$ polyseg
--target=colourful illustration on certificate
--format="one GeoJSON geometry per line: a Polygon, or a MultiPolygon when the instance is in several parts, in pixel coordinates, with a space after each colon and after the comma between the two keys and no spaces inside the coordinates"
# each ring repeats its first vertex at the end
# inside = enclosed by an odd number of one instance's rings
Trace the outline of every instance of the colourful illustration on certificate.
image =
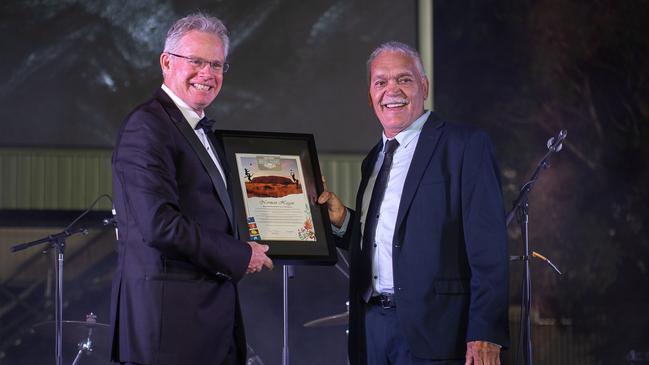
{"type": "Polygon", "coordinates": [[[304,182],[300,159],[298,155],[276,155],[235,153],[246,214],[249,234],[249,240],[306,241],[316,241],[312,217],[304,182]]]}

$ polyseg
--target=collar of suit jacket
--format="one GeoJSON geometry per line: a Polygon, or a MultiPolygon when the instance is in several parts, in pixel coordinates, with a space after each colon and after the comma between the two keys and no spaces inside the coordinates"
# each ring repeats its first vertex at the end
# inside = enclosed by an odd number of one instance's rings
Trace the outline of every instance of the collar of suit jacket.
{"type": "Polygon", "coordinates": [[[172,101],[178,108],[182,114],[185,119],[194,130],[199,121],[203,118],[205,114],[200,115],[193,110],[181,99],[176,95],[166,85],[162,84],[161,89],[169,96],[172,101]]]}

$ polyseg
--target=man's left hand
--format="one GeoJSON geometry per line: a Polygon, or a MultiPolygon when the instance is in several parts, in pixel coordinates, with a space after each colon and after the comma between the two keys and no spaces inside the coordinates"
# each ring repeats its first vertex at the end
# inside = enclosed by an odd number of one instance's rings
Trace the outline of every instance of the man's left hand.
{"type": "Polygon", "coordinates": [[[500,354],[500,346],[489,342],[481,341],[472,341],[467,343],[466,361],[464,365],[501,365],[499,354],[500,354]]]}

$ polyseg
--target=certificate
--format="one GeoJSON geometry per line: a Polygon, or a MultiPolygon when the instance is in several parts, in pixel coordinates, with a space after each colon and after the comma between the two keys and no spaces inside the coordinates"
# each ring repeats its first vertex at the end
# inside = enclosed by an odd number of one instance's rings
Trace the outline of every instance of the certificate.
{"type": "Polygon", "coordinates": [[[278,155],[235,153],[244,204],[250,240],[291,241],[317,241],[313,225],[313,220],[304,183],[300,157],[295,155],[278,155]]]}
{"type": "Polygon", "coordinates": [[[317,199],[323,190],[322,180],[313,136],[309,134],[233,131],[215,131],[216,136],[222,147],[224,160],[227,170],[228,184],[231,188],[236,220],[235,225],[241,240],[252,241],[268,245],[270,249],[267,253],[276,263],[287,264],[331,265],[336,263],[336,255],[327,208],[317,203],[317,199]]]}

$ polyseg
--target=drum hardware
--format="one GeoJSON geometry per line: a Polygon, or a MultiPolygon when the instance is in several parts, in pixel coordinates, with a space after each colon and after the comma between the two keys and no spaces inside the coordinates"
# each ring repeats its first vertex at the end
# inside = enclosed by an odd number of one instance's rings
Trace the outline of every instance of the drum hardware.
{"type": "MultiPolygon", "coordinates": [[[[82,354],[88,356],[92,355],[95,350],[96,343],[107,344],[109,340],[109,325],[97,322],[97,316],[92,312],[86,315],[86,321],[62,320],[62,325],[65,329],[66,337],[68,344],[73,338],[75,342],[82,338],[82,342],[77,342],[78,351],[76,356],[71,365],[78,365],[82,354]]],[[[35,332],[46,334],[51,334],[53,329],[56,325],[56,321],[45,321],[33,325],[32,328],[35,332]]]]}
{"type": "MultiPolygon", "coordinates": [[[[112,198],[107,194],[103,194],[94,200],[88,209],[87,209],[76,218],[62,231],[34,241],[14,245],[10,247],[10,251],[13,253],[30,248],[34,246],[47,245],[48,248],[43,251],[45,253],[51,247],[56,249],[56,256],[55,275],[56,279],[55,292],[55,301],[54,305],[55,313],[55,361],[56,365],[63,365],[62,342],[63,334],[62,329],[63,319],[62,321],[63,309],[63,278],[64,256],[66,243],[66,239],[71,236],[77,234],[87,235],[89,227],[73,228],[98,202],[101,198],[106,198],[112,202],[112,198]]],[[[105,219],[103,222],[94,226],[104,226],[108,224],[105,219]]]]}
{"type": "Polygon", "coordinates": [[[320,318],[304,323],[303,327],[324,327],[346,325],[349,323],[349,302],[346,301],[347,311],[337,314],[327,316],[320,318]]]}

